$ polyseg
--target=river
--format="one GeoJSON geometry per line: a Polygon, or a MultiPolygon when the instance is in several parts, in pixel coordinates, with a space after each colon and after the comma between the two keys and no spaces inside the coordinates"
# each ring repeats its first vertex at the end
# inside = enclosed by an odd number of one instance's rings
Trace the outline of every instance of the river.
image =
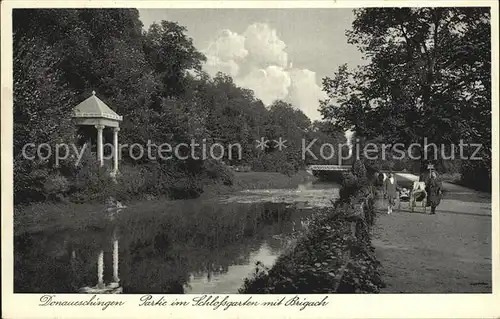
{"type": "Polygon", "coordinates": [[[257,260],[270,268],[279,255],[291,245],[288,238],[304,226],[303,221],[317,209],[331,205],[331,201],[338,197],[339,185],[325,182],[310,182],[293,189],[248,190],[207,200],[194,200],[176,201],[158,206],[151,203],[141,203],[123,210],[118,216],[101,227],[82,226],[54,231],[24,234],[14,238],[15,263],[14,286],[15,292],[60,293],[72,293],[85,286],[96,286],[98,279],[98,266],[100,257],[103,268],[102,276],[104,283],[113,282],[117,276],[124,293],[237,293],[243,282],[254,270],[257,260]],[[113,258],[118,261],[117,268],[113,269],[113,258]]]}

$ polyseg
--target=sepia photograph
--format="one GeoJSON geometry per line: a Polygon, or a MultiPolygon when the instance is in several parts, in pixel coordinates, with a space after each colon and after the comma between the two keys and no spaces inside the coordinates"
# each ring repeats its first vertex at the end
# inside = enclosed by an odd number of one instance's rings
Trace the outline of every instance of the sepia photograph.
{"type": "MultiPolygon", "coordinates": [[[[152,295],[191,294],[201,303],[220,301],[214,294],[290,294],[289,306],[312,306],[300,294],[493,294],[492,216],[492,193],[494,189],[492,123],[492,8],[488,6],[449,6],[318,8],[79,8],[12,8],[12,165],[13,289],[14,294],[47,294],[38,302],[52,305],[54,294],[90,294],[95,302],[104,294],[137,294],[143,306],[160,300],[152,295]]],[[[2,140],[2,167],[6,159],[2,140]]]]}

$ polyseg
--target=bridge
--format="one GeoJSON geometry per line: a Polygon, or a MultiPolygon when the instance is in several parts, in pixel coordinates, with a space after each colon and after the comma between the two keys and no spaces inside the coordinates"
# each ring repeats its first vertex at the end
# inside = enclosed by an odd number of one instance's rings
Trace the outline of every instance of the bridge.
{"type": "Polygon", "coordinates": [[[310,165],[306,167],[306,171],[310,174],[312,175],[314,170],[315,171],[337,171],[341,172],[344,171],[348,171],[351,169],[351,165],[310,165]]]}

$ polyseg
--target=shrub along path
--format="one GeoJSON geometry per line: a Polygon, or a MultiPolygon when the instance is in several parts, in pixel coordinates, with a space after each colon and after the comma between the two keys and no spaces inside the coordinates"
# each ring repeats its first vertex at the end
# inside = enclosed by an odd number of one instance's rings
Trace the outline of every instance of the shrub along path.
{"type": "Polygon", "coordinates": [[[372,240],[377,258],[382,264],[382,278],[386,284],[386,288],[382,289],[382,293],[397,293],[402,292],[425,293],[492,292],[491,228],[491,195],[445,182],[443,199],[437,209],[435,215],[424,214],[423,208],[417,207],[412,214],[404,202],[399,210],[395,210],[390,216],[385,213],[386,205],[382,199],[378,199],[376,205],[380,212],[374,227],[372,240]]]}

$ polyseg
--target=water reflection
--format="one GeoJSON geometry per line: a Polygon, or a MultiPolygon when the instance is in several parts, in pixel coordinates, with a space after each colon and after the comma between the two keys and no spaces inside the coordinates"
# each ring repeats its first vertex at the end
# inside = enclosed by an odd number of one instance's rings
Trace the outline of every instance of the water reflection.
{"type": "MultiPolygon", "coordinates": [[[[112,254],[112,270],[113,278],[111,282],[105,285],[104,276],[105,265],[104,258],[104,250],[102,249],[98,250],[97,263],[97,284],[94,286],[86,286],[79,289],[78,288],[78,292],[83,293],[122,293],[122,287],[120,286],[119,271],[119,247],[118,228],[116,225],[113,230],[112,238],[111,239],[113,247],[112,254]]],[[[71,252],[71,265],[75,264],[76,258],[76,253],[73,249],[71,252]]]]}
{"type": "Polygon", "coordinates": [[[190,200],[156,204],[151,202],[139,203],[125,210],[99,227],[85,227],[76,224],[74,228],[51,232],[22,234],[15,237],[14,248],[15,261],[14,292],[62,293],[89,292],[93,289],[117,288],[117,284],[125,293],[236,293],[243,281],[255,268],[255,263],[259,261],[270,267],[288,244],[281,235],[288,234],[301,227],[301,221],[313,212],[309,209],[300,209],[300,203],[307,202],[307,206],[323,206],[336,196],[339,188],[334,184],[312,184],[300,186],[297,190],[272,190],[254,191],[258,199],[243,200],[236,194],[231,200],[209,201],[190,200]]]}
{"type": "Polygon", "coordinates": [[[124,293],[169,293],[236,292],[257,261],[271,264],[283,249],[280,241],[273,239],[273,235],[292,231],[293,222],[308,214],[292,206],[278,203],[228,204],[214,204],[202,206],[200,212],[162,214],[158,211],[158,218],[151,213],[144,218],[137,214],[121,217],[100,228],[69,229],[51,233],[26,234],[15,237],[15,292],[57,292],[61,293],[84,292],[97,292],[101,289],[114,288],[120,283],[124,293]]]}

